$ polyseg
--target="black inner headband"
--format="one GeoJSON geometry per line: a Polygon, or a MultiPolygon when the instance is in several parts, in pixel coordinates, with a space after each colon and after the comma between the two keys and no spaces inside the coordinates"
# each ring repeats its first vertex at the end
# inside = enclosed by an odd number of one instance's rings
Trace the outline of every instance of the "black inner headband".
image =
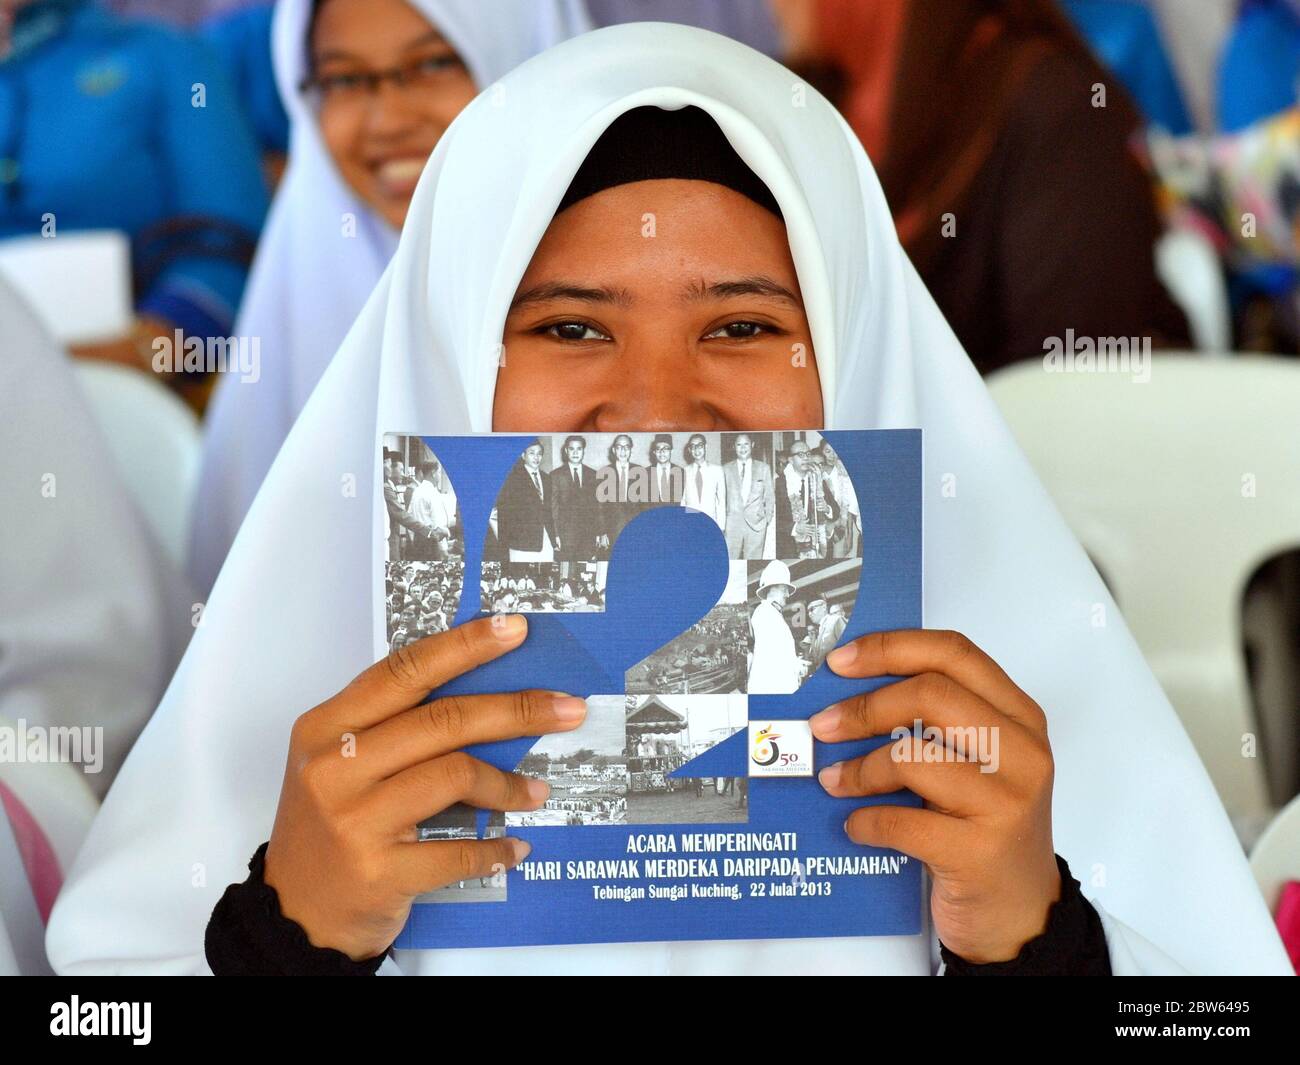
{"type": "Polygon", "coordinates": [[[779,206],[769,190],[738,155],[712,117],[698,107],[691,106],[672,111],[646,105],[627,112],[614,121],[589,152],[557,208],[557,214],[585,198],[612,187],[645,180],[678,179],[707,181],[733,189],[782,218],[779,206]]]}

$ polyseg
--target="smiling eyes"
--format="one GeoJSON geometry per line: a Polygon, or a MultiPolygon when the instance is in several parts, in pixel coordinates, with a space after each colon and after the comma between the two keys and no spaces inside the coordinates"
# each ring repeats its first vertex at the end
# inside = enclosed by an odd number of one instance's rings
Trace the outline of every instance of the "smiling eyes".
{"type": "MultiPolygon", "coordinates": [[[[567,342],[611,341],[611,337],[590,323],[582,320],[566,320],[539,327],[533,332],[567,342]]],[[[727,323],[702,336],[706,340],[750,340],[765,335],[779,334],[781,330],[767,324],[741,318],[727,323]]]]}
{"type": "Polygon", "coordinates": [[[712,332],[706,335],[704,339],[750,339],[758,336],[766,332],[772,332],[771,328],[754,321],[740,320],[725,324],[712,332]]]}
{"type": "Polygon", "coordinates": [[[588,323],[577,321],[565,321],[543,327],[541,331],[544,335],[550,335],[560,340],[572,342],[598,340],[605,341],[611,340],[608,336],[588,323]]]}

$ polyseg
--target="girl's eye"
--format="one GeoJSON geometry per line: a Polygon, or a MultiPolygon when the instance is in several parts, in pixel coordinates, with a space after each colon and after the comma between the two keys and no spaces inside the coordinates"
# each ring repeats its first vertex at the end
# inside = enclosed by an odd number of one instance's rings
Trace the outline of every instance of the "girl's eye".
{"type": "Polygon", "coordinates": [[[366,75],[357,73],[336,73],[321,76],[318,80],[319,89],[324,95],[338,94],[355,91],[365,86],[367,80],[366,75]]]}
{"type": "Polygon", "coordinates": [[[423,73],[437,72],[460,64],[459,58],[454,52],[442,55],[430,56],[419,61],[413,68],[423,73]]]}
{"type": "Polygon", "coordinates": [[[544,332],[561,340],[568,341],[609,340],[610,338],[588,323],[577,321],[555,323],[544,328],[544,332]]]}
{"type": "Polygon", "coordinates": [[[754,321],[740,320],[727,323],[707,335],[704,339],[751,339],[771,330],[768,327],[754,321]]]}

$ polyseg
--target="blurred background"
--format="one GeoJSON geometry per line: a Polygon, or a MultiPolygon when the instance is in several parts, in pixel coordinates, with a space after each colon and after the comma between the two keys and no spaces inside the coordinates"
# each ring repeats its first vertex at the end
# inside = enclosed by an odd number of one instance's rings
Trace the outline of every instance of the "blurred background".
{"type": "MultiPolygon", "coordinates": [[[[0,431],[5,509],[0,631],[18,650],[40,643],[35,666],[0,657],[0,721],[65,721],[72,691],[95,691],[96,713],[115,721],[109,757],[121,758],[156,704],[242,518],[289,427],[390,256],[422,164],[449,123],[479,90],[539,49],[591,26],[649,19],[689,23],[731,36],[781,61],[834,102],[875,162],[903,244],[1058,505],[1094,561],[1209,769],[1293,955],[1300,960],[1300,328],[1300,0],[570,0],[559,2],[388,0],[241,0],[0,0],[0,431]],[[8,507],[61,460],[88,484],[55,524],[28,518],[29,505],[8,507]]],[[[34,785],[12,765],[0,765],[0,792],[10,825],[0,844],[22,859],[42,920],[108,781],[34,785]]],[[[15,928],[13,891],[0,882],[0,914],[15,928]]]]}

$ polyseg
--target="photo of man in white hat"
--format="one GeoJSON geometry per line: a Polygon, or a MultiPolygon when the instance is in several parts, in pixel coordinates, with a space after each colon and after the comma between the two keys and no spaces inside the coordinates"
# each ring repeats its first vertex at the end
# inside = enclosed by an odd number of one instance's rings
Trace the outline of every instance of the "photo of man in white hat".
{"type": "Polygon", "coordinates": [[[785,562],[775,560],[768,563],[762,572],[756,592],[759,601],[749,620],[753,640],[747,687],[749,694],[786,694],[794,692],[800,683],[803,663],[797,654],[794,637],[783,613],[783,608],[794,592],[789,567],[785,562]]]}

